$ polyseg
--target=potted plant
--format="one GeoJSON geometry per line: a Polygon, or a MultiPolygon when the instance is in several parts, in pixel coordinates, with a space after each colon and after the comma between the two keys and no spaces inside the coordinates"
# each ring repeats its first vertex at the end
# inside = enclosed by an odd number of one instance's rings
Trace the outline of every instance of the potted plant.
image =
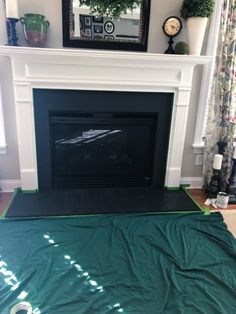
{"type": "Polygon", "coordinates": [[[215,1],[213,0],[184,0],[180,12],[181,16],[186,20],[187,26],[187,33],[188,37],[189,49],[190,54],[200,55],[202,47],[203,41],[208,19],[212,14],[214,9],[215,1]]]}
{"type": "Polygon", "coordinates": [[[143,1],[141,0],[80,0],[80,6],[85,5],[89,7],[92,14],[95,14],[103,16],[109,16],[115,18],[113,19],[118,19],[120,18],[122,14],[126,14],[128,10],[132,12],[135,9],[140,7],[143,1]]]}

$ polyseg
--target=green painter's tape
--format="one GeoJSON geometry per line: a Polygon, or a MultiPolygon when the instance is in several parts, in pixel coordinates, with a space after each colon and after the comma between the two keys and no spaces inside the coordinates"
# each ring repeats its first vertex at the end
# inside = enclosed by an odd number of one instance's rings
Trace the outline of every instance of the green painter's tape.
{"type": "Polygon", "coordinates": [[[38,191],[38,189],[33,189],[35,190],[22,190],[21,189],[22,193],[29,194],[37,193],[38,191]]]}
{"type": "Polygon", "coordinates": [[[180,184],[181,189],[182,188],[186,188],[190,187],[190,184],[180,184]]]}
{"type": "Polygon", "coordinates": [[[180,190],[180,187],[167,187],[165,188],[169,191],[175,191],[180,190]]]}
{"type": "Polygon", "coordinates": [[[209,207],[208,206],[204,206],[203,209],[205,217],[207,215],[211,215],[211,212],[209,207]]]}

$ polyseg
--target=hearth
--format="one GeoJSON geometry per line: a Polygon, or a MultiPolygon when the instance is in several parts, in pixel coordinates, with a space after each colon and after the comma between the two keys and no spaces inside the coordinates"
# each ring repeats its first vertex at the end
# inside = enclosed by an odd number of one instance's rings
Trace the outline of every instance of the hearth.
{"type": "Polygon", "coordinates": [[[173,93],[151,93],[71,90],[34,89],[34,110],[39,190],[75,188],[136,187],[152,187],[160,189],[164,188],[169,137],[173,102],[173,93]]]}

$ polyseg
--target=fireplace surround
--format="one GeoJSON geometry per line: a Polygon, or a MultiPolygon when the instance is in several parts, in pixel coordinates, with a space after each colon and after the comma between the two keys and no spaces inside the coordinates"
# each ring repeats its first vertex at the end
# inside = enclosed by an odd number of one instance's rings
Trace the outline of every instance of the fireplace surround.
{"type": "Polygon", "coordinates": [[[12,64],[18,142],[21,184],[22,190],[31,190],[38,189],[38,173],[35,134],[35,125],[33,99],[33,89],[107,91],[149,93],[170,93],[174,94],[167,161],[165,175],[165,186],[170,187],[178,187],[180,183],[182,161],[190,96],[192,85],[193,70],[195,65],[208,63],[213,59],[209,56],[190,56],[170,55],[130,52],[78,50],[68,49],[57,49],[18,47],[0,47],[0,54],[11,58],[12,64]]]}
{"type": "Polygon", "coordinates": [[[164,186],[173,101],[173,93],[154,93],[71,90],[34,89],[33,94],[38,176],[39,189],[65,188],[104,187],[151,187],[163,190],[164,186]]]}

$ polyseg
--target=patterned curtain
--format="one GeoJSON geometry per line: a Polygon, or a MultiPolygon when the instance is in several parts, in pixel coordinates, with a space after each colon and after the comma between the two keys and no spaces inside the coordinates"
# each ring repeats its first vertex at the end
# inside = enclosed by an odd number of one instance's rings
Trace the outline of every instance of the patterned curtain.
{"type": "Polygon", "coordinates": [[[236,36],[236,0],[223,0],[223,5],[221,14],[220,29],[218,39],[218,43],[214,74],[211,90],[211,94],[209,104],[208,120],[205,141],[204,164],[203,169],[204,173],[205,185],[209,184],[212,174],[212,168],[214,155],[219,153],[219,146],[223,157],[222,169],[221,173],[222,189],[224,192],[227,188],[228,180],[230,176],[232,169],[233,143],[234,139],[236,116],[233,98],[233,92],[235,85],[235,80],[236,36]]]}

